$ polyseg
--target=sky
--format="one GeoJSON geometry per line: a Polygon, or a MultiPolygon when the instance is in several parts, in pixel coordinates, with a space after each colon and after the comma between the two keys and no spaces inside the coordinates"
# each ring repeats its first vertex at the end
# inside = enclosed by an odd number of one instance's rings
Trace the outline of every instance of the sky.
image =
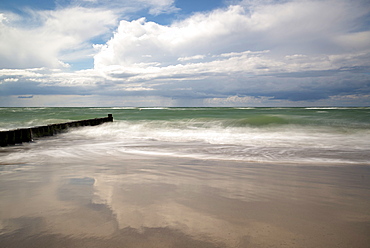
{"type": "Polygon", "coordinates": [[[66,106],[70,107],[147,106],[189,107],[236,106],[260,107],[341,106],[370,106],[370,0],[135,0],[0,0],[0,107],[47,107],[66,106]]]}

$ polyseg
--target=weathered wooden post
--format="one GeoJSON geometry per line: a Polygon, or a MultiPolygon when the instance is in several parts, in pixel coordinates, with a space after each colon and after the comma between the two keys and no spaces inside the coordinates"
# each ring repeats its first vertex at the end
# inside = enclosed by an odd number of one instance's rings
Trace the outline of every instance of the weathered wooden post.
{"type": "Polygon", "coordinates": [[[93,126],[101,124],[105,122],[113,122],[113,118],[112,114],[108,114],[108,117],[77,121],[70,122],[57,124],[51,124],[44,126],[39,126],[28,128],[20,129],[5,131],[0,131],[0,146],[5,146],[19,144],[25,142],[30,142],[35,138],[47,136],[52,136],[59,133],[64,132],[62,131],[71,127],[88,126],[93,126]]]}

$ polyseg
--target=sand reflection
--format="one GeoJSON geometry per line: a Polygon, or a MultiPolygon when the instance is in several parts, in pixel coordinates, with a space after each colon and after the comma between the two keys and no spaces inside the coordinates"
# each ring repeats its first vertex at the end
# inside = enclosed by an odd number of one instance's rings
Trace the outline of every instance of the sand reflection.
{"type": "Polygon", "coordinates": [[[369,182],[370,172],[367,167],[352,168],[299,167],[185,159],[128,156],[124,159],[111,157],[97,158],[70,161],[50,160],[23,170],[13,170],[8,166],[8,173],[1,174],[0,187],[0,241],[8,247],[29,247],[33,244],[52,247],[82,247],[88,244],[92,247],[108,247],[125,245],[129,247],[315,247],[347,247],[352,244],[358,247],[366,247],[369,241],[370,201],[364,196],[369,193],[369,182]]]}

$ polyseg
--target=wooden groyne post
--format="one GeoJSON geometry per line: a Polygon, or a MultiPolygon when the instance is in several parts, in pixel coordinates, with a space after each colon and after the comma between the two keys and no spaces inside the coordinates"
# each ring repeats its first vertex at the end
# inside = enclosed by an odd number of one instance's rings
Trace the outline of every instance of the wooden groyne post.
{"type": "Polygon", "coordinates": [[[68,129],[68,128],[84,126],[94,126],[99,125],[106,122],[113,122],[113,118],[112,114],[108,114],[108,117],[91,119],[64,123],[56,124],[52,124],[44,126],[39,126],[6,131],[0,131],[0,145],[2,147],[11,145],[20,144],[24,142],[29,142],[36,138],[48,136],[52,136],[56,134],[60,133],[68,129]]]}

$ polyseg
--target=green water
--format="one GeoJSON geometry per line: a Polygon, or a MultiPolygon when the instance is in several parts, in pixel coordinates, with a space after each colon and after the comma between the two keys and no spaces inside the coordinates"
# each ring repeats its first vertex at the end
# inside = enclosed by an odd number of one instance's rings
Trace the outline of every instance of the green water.
{"type": "Polygon", "coordinates": [[[70,121],[104,117],[109,113],[113,114],[115,120],[136,121],[170,121],[183,120],[209,122],[218,121],[222,122],[224,126],[250,126],[261,127],[275,125],[299,125],[306,126],[308,125],[319,126],[351,128],[370,128],[370,108],[0,108],[0,130],[6,130],[10,129],[70,121]]]}
{"type": "MultiPolygon", "coordinates": [[[[85,151],[105,154],[120,147],[125,147],[123,154],[127,152],[144,154],[148,153],[169,156],[187,156],[199,158],[226,159],[246,161],[308,163],[353,164],[351,163],[369,164],[370,158],[370,108],[0,108],[0,130],[6,130],[79,120],[105,117],[109,114],[113,114],[114,122],[95,127],[72,129],[66,133],[53,138],[65,146],[77,151],[81,150],[79,156],[86,156],[85,151]],[[88,148],[80,148],[77,143],[88,144],[88,148]]],[[[28,145],[31,148],[41,146],[47,141],[42,139],[28,145]]],[[[113,155],[120,157],[121,151],[113,155]]],[[[13,163],[13,158],[8,161],[13,163]]],[[[36,148],[35,154],[39,153],[36,148]]],[[[46,152],[41,148],[42,153],[46,152]]]]}

